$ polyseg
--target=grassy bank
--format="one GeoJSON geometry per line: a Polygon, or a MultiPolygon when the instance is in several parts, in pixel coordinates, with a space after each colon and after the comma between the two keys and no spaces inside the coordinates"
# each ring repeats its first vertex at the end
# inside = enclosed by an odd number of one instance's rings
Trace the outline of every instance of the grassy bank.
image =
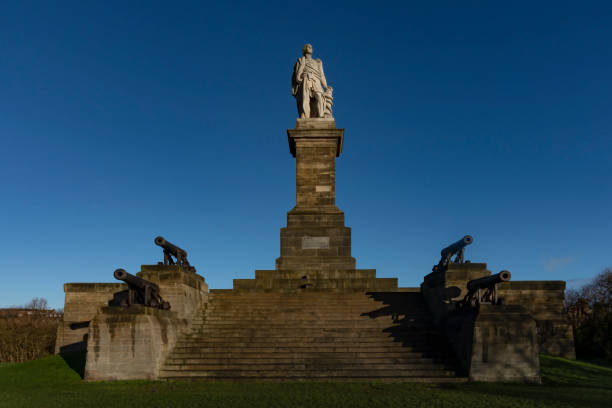
{"type": "Polygon", "coordinates": [[[51,356],[36,361],[0,366],[0,407],[110,407],[114,408],[142,406],[153,407],[328,407],[447,407],[451,408],[466,407],[609,407],[612,401],[612,368],[602,365],[544,356],[542,360],[543,385],[517,384],[492,384],[478,383],[435,385],[431,384],[381,383],[217,383],[136,381],[84,383],[74,369],[79,370],[78,364],[71,362],[72,368],[59,356],[51,356]]]}

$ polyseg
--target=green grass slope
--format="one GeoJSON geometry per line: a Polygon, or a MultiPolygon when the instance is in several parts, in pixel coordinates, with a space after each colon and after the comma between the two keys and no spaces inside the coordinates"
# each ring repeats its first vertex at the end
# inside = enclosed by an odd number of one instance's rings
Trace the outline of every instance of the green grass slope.
{"type": "Polygon", "coordinates": [[[52,356],[25,363],[0,366],[0,407],[102,407],[106,408],[137,407],[225,407],[332,407],[336,408],[381,407],[472,407],[590,407],[612,407],[612,368],[604,365],[573,361],[547,356],[541,357],[543,385],[502,383],[432,384],[402,383],[218,383],[196,382],[130,381],[89,383],[82,381],[77,371],[81,370],[77,362],[69,359],[68,363],[58,356],[52,356]]]}

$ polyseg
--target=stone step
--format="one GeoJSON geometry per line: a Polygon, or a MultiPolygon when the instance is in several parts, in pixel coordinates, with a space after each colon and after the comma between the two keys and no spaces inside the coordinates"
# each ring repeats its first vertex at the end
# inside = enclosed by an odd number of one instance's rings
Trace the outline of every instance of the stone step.
{"type": "Polygon", "coordinates": [[[229,358],[233,359],[252,358],[256,358],[269,360],[277,358],[295,358],[297,357],[311,359],[334,359],[332,360],[356,358],[362,359],[373,358],[422,358],[426,357],[435,358],[444,358],[444,355],[436,351],[428,353],[399,351],[395,352],[388,351],[382,352],[359,351],[343,352],[302,352],[298,354],[292,351],[284,352],[276,352],[264,353],[247,349],[244,349],[239,352],[218,351],[212,352],[197,352],[192,349],[187,349],[184,351],[180,349],[175,349],[170,354],[170,358],[174,359],[179,358],[191,359],[212,358],[229,358]]]}
{"type": "Polygon", "coordinates": [[[305,301],[289,300],[282,299],[268,300],[248,299],[250,300],[238,300],[234,301],[230,299],[218,300],[220,299],[214,299],[209,303],[208,307],[226,306],[239,307],[291,307],[300,308],[304,310],[314,309],[335,308],[360,307],[372,308],[373,307],[380,308],[384,307],[399,310],[419,310],[425,312],[427,311],[426,306],[421,304],[417,305],[413,304],[407,305],[389,305],[382,302],[369,301],[337,302],[322,300],[314,300],[310,302],[305,301]]]}
{"type": "Polygon", "coordinates": [[[297,322],[302,323],[327,323],[331,322],[362,323],[364,324],[371,323],[376,326],[381,325],[400,325],[421,326],[425,325],[429,326],[433,326],[433,322],[429,319],[422,318],[398,319],[394,319],[390,317],[378,318],[374,319],[364,316],[336,315],[324,316],[319,318],[310,316],[271,316],[267,317],[261,316],[217,316],[193,321],[192,326],[200,326],[210,324],[219,324],[228,325],[235,324],[239,325],[247,323],[252,326],[257,325],[263,325],[271,323],[281,324],[291,324],[297,322]]]}
{"type": "Polygon", "coordinates": [[[374,363],[356,364],[340,364],[330,363],[326,364],[312,363],[271,363],[241,364],[239,361],[225,364],[165,364],[162,370],[167,371],[212,371],[229,370],[252,371],[299,371],[320,370],[324,371],[343,370],[401,370],[432,371],[437,370],[444,371],[448,371],[447,367],[443,364],[378,364],[374,363]]]}
{"type": "Polygon", "coordinates": [[[290,270],[255,270],[255,280],[266,279],[302,279],[306,277],[310,279],[327,279],[331,278],[340,279],[350,279],[354,278],[369,279],[376,278],[376,269],[362,269],[346,270],[342,269],[338,270],[290,270]]]}
{"type": "Polygon", "coordinates": [[[356,277],[334,278],[312,278],[308,279],[296,278],[275,278],[261,279],[249,280],[244,280],[237,279],[233,282],[237,284],[237,288],[262,289],[337,289],[365,290],[374,289],[397,288],[397,278],[356,277]]]}
{"type": "MultiPolygon", "coordinates": [[[[203,343],[216,344],[239,345],[262,344],[308,344],[312,343],[319,344],[342,345],[353,345],[366,347],[368,345],[381,343],[382,344],[396,344],[401,345],[402,341],[391,338],[378,336],[352,338],[336,337],[277,337],[273,338],[263,337],[231,337],[209,336],[205,337],[197,336],[191,336],[179,339],[179,342],[183,341],[187,342],[192,341],[198,341],[203,343]]],[[[428,341],[425,338],[424,342],[428,341]]]]}
{"type": "Polygon", "coordinates": [[[379,345],[368,347],[346,347],[324,346],[315,345],[311,346],[299,345],[293,345],[284,347],[272,345],[257,347],[225,347],[218,345],[209,346],[197,344],[180,344],[176,346],[175,351],[181,351],[190,352],[195,351],[199,353],[231,352],[236,354],[240,354],[246,350],[250,352],[269,353],[292,353],[299,354],[303,353],[342,352],[378,352],[382,353],[387,352],[417,351],[435,351],[435,348],[425,348],[417,350],[388,345],[385,346],[379,345]]]}
{"type": "MultiPolygon", "coordinates": [[[[163,366],[162,378],[244,381],[285,381],[306,379],[312,381],[358,381],[362,380],[397,381],[458,381],[453,369],[455,361],[449,354],[448,347],[433,325],[433,320],[419,292],[379,292],[367,294],[363,292],[317,292],[299,291],[294,293],[242,292],[215,292],[210,293],[209,304],[197,314],[188,333],[181,336],[163,366]]],[[[299,271],[286,271],[283,280],[295,280],[299,271]]],[[[264,271],[263,275],[270,276],[277,271],[264,271]]]]}
{"type": "Polygon", "coordinates": [[[212,297],[208,299],[212,302],[238,302],[261,303],[275,303],[280,304],[284,303],[295,304],[301,303],[311,305],[322,304],[326,304],[330,305],[335,304],[342,305],[365,304],[392,305],[395,307],[423,307],[427,304],[422,300],[416,301],[395,301],[389,302],[382,299],[376,299],[361,295],[358,297],[339,299],[336,300],[330,297],[326,297],[316,296],[318,297],[305,298],[299,294],[293,293],[285,293],[283,297],[278,297],[272,296],[268,293],[253,292],[250,296],[234,296],[212,297]]]}
{"type": "Polygon", "coordinates": [[[387,303],[391,301],[395,304],[425,304],[422,295],[413,296],[413,294],[406,295],[406,298],[391,299],[385,296],[381,296],[369,295],[363,292],[351,292],[345,293],[325,292],[313,292],[292,293],[272,292],[240,292],[229,294],[217,294],[211,293],[208,298],[213,301],[221,300],[252,301],[283,301],[311,303],[318,302],[355,303],[372,302],[387,303]]]}
{"type": "Polygon", "coordinates": [[[430,383],[434,384],[449,383],[464,383],[468,382],[468,378],[464,377],[397,377],[399,376],[369,378],[370,377],[267,377],[263,378],[251,377],[235,377],[222,375],[203,377],[195,375],[184,377],[177,377],[167,374],[160,376],[161,379],[179,381],[184,380],[206,382],[206,381],[217,382],[221,381],[226,382],[238,382],[242,383],[247,382],[259,383],[264,382],[294,382],[298,381],[319,382],[371,382],[373,381],[387,383],[396,383],[400,382],[405,383],[430,383]]]}
{"type": "Polygon", "coordinates": [[[320,297],[304,298],[297,294],[291,294],[287,293],[284,297],[275,297],[265,293],[255,293],[248,297],[236,296],[215,297],[209,298],[210,304],[224,303],[247,304],[281,304],[304,305],[316,306],[319,305],[382,305],[409,308],[413,307],[422,308],[427,306],[424,302],[395,302],[391,304],[363,296],[356,298],[351,298],[338,300],[328,297],[320,297]]]}
{"type": "Polygon", "coordinates": [[[336,329],[353,328],[357,329],[361,328],[380,329],[390,328],[406,330],[433,330],[433,323],[416,323],[409,325],[397,325],[392,322],[378,321],[361,321],[339,320],[310,320],[302,321],[298,320],[292,321],[271,321],[257,323],[247,320],[242,321],[212,321],[200,326],[212,330],[218,329],[222,330],[231,328],[242,329],[250,329],[254,328],[267,330],[292,328],[295,329],[307,328],[318,329],[332,328],[336,329]]]}
{"type": "Polygon", "coordinates": [[[289,342],[265,342],[261,341],[257,342],[233,342],[229,341],[223,342],[205,342],[197,340],[189,341],[186,340],[176,344],[175,351],[201,351],[205,349],[215,349],[233,351],[270,349],[274,351],[284,350],[288,352],[292,350],[297,353],[307,351],[353,351],[357,352],[364,351],[391,351],[426,352],[437,351],[439,347],[444,346],[442,340],[437,344],[433,342],[428,342],[421,340],[416,340],[413,342],[380,342],[359,343],[353,346],[347,341],[337,343],[289,342]]]}
{"type": "Polygon", "coordinates": [[[270,328],[266,327],[232,327],[222,328],[218,327],[212,328],[204,325],[200,331],[192,332],[202,336],[206,336],[211,334],[215,334],[219,337],[229,336],[252,337],[263,337],[268,336],[272,337],[285,336],[290,336],[298,330],[300,334],[311,337],[324,336],[333,336],[362,337],[371,336],[377,334],[390,336],[427,336],[438,337],[440,336],[435,329],[417,329],[399,326],[390,328],[366,327],[356,329],[351,327],[344,327],[340,328],[331,326],[329,327],[274,327],[270,328]]]}
{"type": "MultiPolygon", "coordinates": [[[[312,364],[317,361],[321,361],[321,359],[308,358],[292,356],[283,358],[279,357],[268,359],[253,357],[249,357],[237,359],[233,358],[207,357],[200,357],[196,358],[188,356],[180,357],[173,356],[167,359],[167,364],[183,365],[188,364],[215,364],[219,365],[228,364],[262,364],[266,363],[291,364],[312,364]]],[[[445,360],[434,358],[426,358],[414,353],[416,357],[372,357],[365,359],[360,359],[359,362],[363,364],[420,364],[424,365],[431,364],[445,364],[445,360]]],[[[355,358],[339,358],[332,360],[339,364],[355,364],[355,358]]]]}
{"type": "Polygon", "coordinates": [[[254,319],[244,318],[210,319],[205,321],[192,323],[191,327],[198,330],[204,327],[224,328],[229,327],[265,327],[272,328],[280,326],[285,327],[334,327],[336,324],[338,328],[345,327],[395,328],[402,328],[400,327],[419,329],[425,329],[429,330],[434,328],[433,322],[422,319],[421,320],[403,321],[405,320],[395,321],[392,319],[372,319],[360,317],[352,318],[343,318],[337,315],[337,317],[317,319],[284,318],[252,318],[254,319]]]}
{"type": "Polygon", "coordinates": [[[455,375],[454,371],[446,370],[412,370],[376,369],[330,370],[270,370],[262,371],[228,370],[203,371],[193,370],[160,370],[160,377],[225,377],[242,378],[247,377],[260,379],[265,378],[332,378],[336,377],[357,378],[398,377],[451,377],[455,375]]]}

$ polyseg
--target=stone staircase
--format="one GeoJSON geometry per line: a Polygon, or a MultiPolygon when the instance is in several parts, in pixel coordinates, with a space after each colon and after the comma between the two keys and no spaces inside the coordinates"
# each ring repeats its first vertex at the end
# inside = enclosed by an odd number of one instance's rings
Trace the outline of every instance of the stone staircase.
{"type": "Polygon", "coordinates": [[[330,292],[300,291],[293,293],[255,292],[237,292],[229,290],[211,290],[207,307],[194,319],[190,332],[181,337],[160,371],[160,378],[173,379],[280,381],[286,380],[331,381],[401,381],[458,382],[466,380],[455,375],[454,364],[445,341],[434,329],[431,317],[420,292],[330,292]]]}

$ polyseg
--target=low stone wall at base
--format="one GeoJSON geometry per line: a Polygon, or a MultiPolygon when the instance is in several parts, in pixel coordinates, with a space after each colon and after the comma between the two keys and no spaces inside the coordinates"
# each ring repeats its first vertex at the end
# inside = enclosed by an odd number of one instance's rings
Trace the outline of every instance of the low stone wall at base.
{"type": "Polygon", "coordinates": [[[90,330],[87,347],[87,360],[85,368],[85,379],[89,381],[104,380],[155,379],[167,355],[176,343],[178,337],[188,326],[187,320],[178,318],[177,313],[169,311],[140,306],[133,306],[128,308],[116,307],[102,307],[99,314],[90,322],[90,330]]]}

